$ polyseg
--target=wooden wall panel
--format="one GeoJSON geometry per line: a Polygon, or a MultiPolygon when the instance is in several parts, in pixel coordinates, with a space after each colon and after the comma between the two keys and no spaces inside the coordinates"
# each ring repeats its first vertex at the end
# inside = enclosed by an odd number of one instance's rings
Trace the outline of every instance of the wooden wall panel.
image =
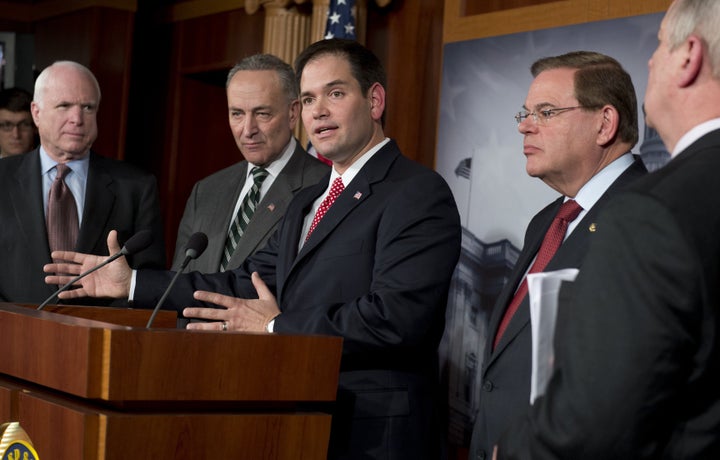
{"type": "Polygon", "coordinates": [[[436,120],[438,107],[441,60],[442,18],[442,0],[420,0],[410,1],[394,0],[387,8],[379,8],[369,1],[366,45],[377,54],[385,66],[388,77],[385,135],[396,140],[405,155],[429,167],[434,167],[436,140],[436,120]]]}
{"type": "Polygon", "coordinates": [[[127,104],[130,96],[129,92],[134,12],[123,10],[93,7],[64,14],[37,21],[35,25],[35,65],[39,72],[54,61],[67,59],[76,61],[90,68],[98,79],[102,94],[100,109],[98,115],[99,134],[93,148],[97,153],[110,157],[123,159],[125,155],[125,146],[127,114],[127,104]]]}
{"type": "Polygon", "coordinates": [[[647,0],[640,2],[633,2],[625,0],[568,0],[549,2],[541,0],[528,1],[529,6],[513,7],[515,4],[507,4],[505,9],[490,12],[485,14],[467,15],[466,0],[445,0],[443,43],[466,40],[582,23],[665,11],[672,0],[647,0]]]}

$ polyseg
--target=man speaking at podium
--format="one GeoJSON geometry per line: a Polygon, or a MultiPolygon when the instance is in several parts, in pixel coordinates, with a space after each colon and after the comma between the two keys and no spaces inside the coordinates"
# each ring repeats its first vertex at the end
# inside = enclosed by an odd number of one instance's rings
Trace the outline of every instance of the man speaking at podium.
{"type": "MultiPolygon", "coordinates": [[[[449,283],[460,253],[461,231],[459,215],[450,189],[440,175],[405,158],[395,142],[385,137],[382,124],[385,107],[385,73],[377,57],[355,41],[333,39],[317,42],[302,52],[296,61],[304,125],[314,147],[334,164],[331,172],[316,185],[297,193],[269,244],[234,271],[205,275],[194,272],[179,278],[166,306],[182,310],[184,315],[213,321],[189,324],[192,329],[247,331],[343,336],[343,352],[337,402],[330,439],[329,459],[423,459],[438,458],[442,431],[436,426],[439,379],[437,349],[443,330],[449,283]],[[201,304],[212,308],[184,307],[201,304]]],[[[118,260],[83,280],[81,288],[61,295],[65,298],[84,294],[118,297],[131,296],[137,305],[150,307],[158,301],[174,273],[141,269],[133,274],[126,263],[118,260]]],[[[49,264],[45,271],[77,274],[103,261],[102,257],[57,251],[53,258],[75,262],[49,264]]],[[[69,277],[47,276],[48,283],[68,282],[69,277]]],[[[110,250],[119,250],[117,243],[109,238],[110,250]]]]}

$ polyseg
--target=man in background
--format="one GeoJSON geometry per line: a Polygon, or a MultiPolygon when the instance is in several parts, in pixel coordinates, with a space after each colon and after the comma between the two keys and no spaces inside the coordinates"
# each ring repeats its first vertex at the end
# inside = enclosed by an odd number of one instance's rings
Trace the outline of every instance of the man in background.
{"type": "Polygon", "coordinates": [[[582,266],[588,245],[594,237],[595,223],[599,211],[616,192],[647,172],[640,158],[629,153],[638,140],[638,115],[635,91],[630,76],[614,58],[594,52],[579,51],[538,60],[530,67],[534,78],[527,95],[523,110],[516,115],[519,132],[524,135],[523,152],[527,158],[526,171],[530,176],[537,177],[562,195],[533,217],[526,231],[523,248],[515,266],[495,305],[488,328],[489,334],[484,353],[479,408],[474,424],[470,452],[470,460],[489,459],[494,445],[510,422],[526,411],[530,399],[532,339],[526,274],[582,266]]]}
{"type": "Polygon", "coordinates": [[[720,184],[716,178],[720,170],[720,24],[720,2],[713,0],[675,0],[660,25],[659,44],[649,63],[649,77],[645,98],[646,123],[658,132],[672,158],[665,167],[640,179],[608,203],[601,214],[584,265],[576,279],[560,297],[555,340],[555,369],[546,391],[500,439],[497,456],[503,459],[720,459],[720,212],[720,184]]]}
{"type": "MultiPolygon", "coordinates": [[[[93,74],[86,67],[71,61],[59,61],[44,69],[36,80],[31,112],[40,135],[40,146],[26,155],[16,155],[0,161],[0,220],[2,227],[0,234],[0,300],[24,303],[40,303],[52,294],[58,286],[45,285],[42,266],[50,261],[51,250],[77,250],[99,255],[108,255],[106,241],[110,229],[119,230],[120,241],[124,241],[140,230],[151,230],[154,239],[150,247],[128,259],[133,267],[165,267],[165,253],[155,178],[123,162],[103,157],[91,152],[91,146],[97,136],[97,116],[101,95],[99,85],[93,74]]],[[[82,303],[97,304],[103,301],[97,299],[80,299],[82,303]]]]}
{"type": "Polygon", "coordinates": [[[229,125],[243,160],[196,183],[188,200],[178,230],[173,269],[179,269],[185,258],[185,248],[192,233],[203,232],[208,236],[208,247],[202,255],[188,264],[188,269],[208,273],[235,269],[248,257],[264,245],[277,226],[295,193],[318,182],[329,171],[329,167],[306,153],[292,134],[300,115],[297,84],[292,67],[277,57],[269,54],[260,54],[245,58],[230,70],[226,83],[229,125]]]}
{"type": "Polygon", "coordinates": [[[21,88],[8,88],[0,92],[0,158],[26,153],[35,148],[37,144],[37,130],[34,124],[30,109],[33,96],[27,91],[21,88]]]}

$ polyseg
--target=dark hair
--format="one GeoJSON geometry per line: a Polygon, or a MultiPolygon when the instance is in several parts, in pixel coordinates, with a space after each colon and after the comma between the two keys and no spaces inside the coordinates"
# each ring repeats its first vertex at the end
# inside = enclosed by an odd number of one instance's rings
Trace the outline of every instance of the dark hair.
{"type": "Polygon", "coordinates": [[[618,112],[620,117],[618,132],[619,138],[623,141],[629,143],[631,148],[638,142],[638,110],[635,90],[630,76],[616,59],[600,53],[587,51],[575,51],[563,55],[539,59],[531,66],[531,72],[534,77],[546,70],[562,68],[577,69],[574,79],[574,88],[575,96],[581,106],[594,109],[609,105],[613,106],[618,112]]]}
{"type": "Polygon", "coordinates": [[[31,107],[32,97],[31,93],[21,88],[15,87],[14,88],[10,88],[0,91],[0,109],[4,109],[13,112],[31,112],[31,107]]]}
{"type": "MultiPolygon", "coordinates": [[[[325,39],[312,44],[302,51],[295,61],[295,70],[298,88],[299,87],[303,71],[308,62],[324,55],[333,55],[345,58],[350,65],[352,75],[358,82],[363,95],[366,96],[373,84],[378,83],[386,89],[386,75],[383,65],[374,53],[356,41],[347,39],[325,39]]],[[[381,121],[384,125],[385,113],[383,113],[381,121]]]]}
{"type": "Polygon", "coordinates": [[[240,61],[229,71],[226,82],[226,88],[229,86],[230,82],[236,73],[240,71],[276,71],[281,84],[283,91],[290,102],[297,99],[299,92],[294,71],[290,65],[275,55],[269,54],[257,54],[245,58],[240,61]]]}

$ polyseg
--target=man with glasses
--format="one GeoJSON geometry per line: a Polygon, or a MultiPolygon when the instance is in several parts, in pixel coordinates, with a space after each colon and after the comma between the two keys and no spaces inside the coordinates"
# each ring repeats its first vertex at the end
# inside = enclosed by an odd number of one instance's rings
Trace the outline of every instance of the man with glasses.
{"type": "Polygon", "coordinates": [[[647,172],[640,159],[629,152],[638,140],[638,121],[636,97],[630,76],[615,59],[598,53],[579,51],[557,56],[540,59],[531,66],[533,79],[522,111],[515,115],[519,132],[524,136],[523,151],[527,159],[526,170],[529,175],[538,178],[562,195],[534,216],[527,229],[522,252],[494,307],[490,320],[483,362],[479,407],[474,424],[469,459],[490,459],[494,445],[511,421],[526,411],[529,403],[531,372],[531,331],[526,279],[528,273],[580,267],[595,229],[594,223],[599,210],[613,193],[647,172]]]}
{"type": "Polygon", "coordinates": [[[26,90],[19,88],[8,88],[0,92],[0,158],[25,153],[33,149],[37,143],[37,130],[33,122],[30,108],[33,96],[26,90]]]}
{"type": "Polygon", "coordinates": [[[656,130],[672,158],[666,166],[636,181],[604,207],[584,265],[570,289],[561,296],[555,339],[558,345],[553,374],[545,393],[503,434],[497,447],[498,459],[561,459],[661,459],[720,459],[720,238],[720,182],[716,179],[720,168],[720,38],[720,3],[716,0],[674,0],[668,10],[658,30],[658,45],[649,62],[645,102],[646,124],[656,130]]]}

